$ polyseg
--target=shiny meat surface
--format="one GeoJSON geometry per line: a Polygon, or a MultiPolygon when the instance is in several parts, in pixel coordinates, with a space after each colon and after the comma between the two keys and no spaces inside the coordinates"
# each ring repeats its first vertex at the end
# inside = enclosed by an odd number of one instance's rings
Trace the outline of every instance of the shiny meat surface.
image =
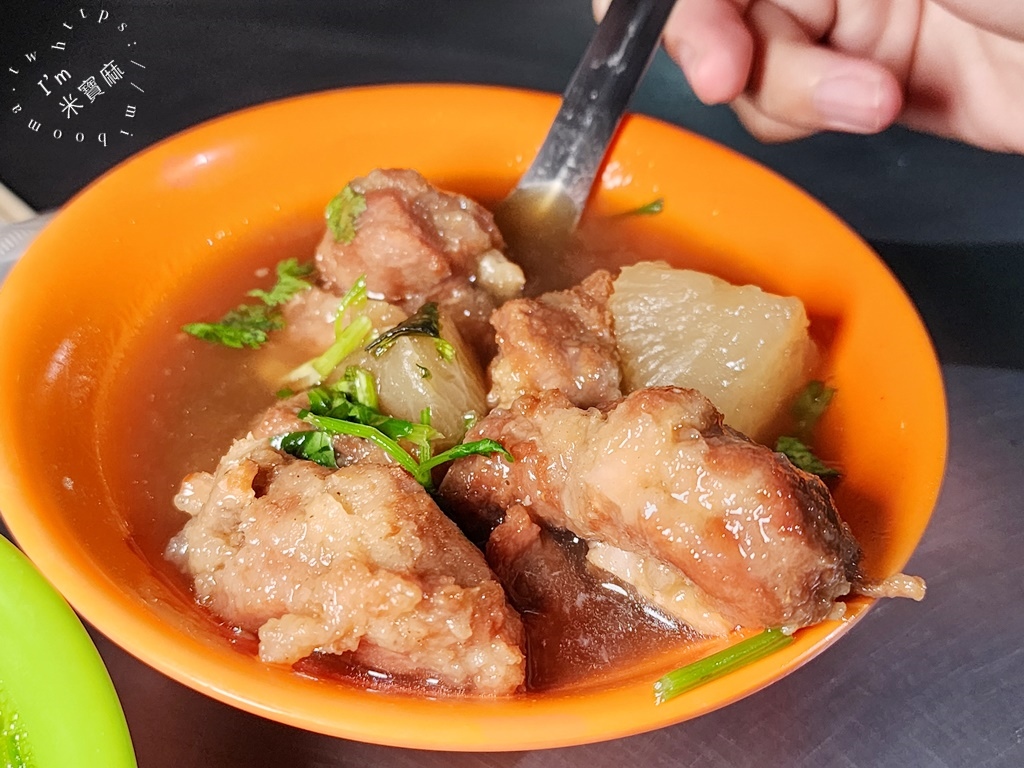
{"type": "Polygon", "coordinates": [[[586,677],[591,681],[662,647],[677,645],[690,634],[662,612],[644,605],[603,572],[587,566],[585,558],[586,545],[563,532],[560,536],[537,525],[521,505],[513,505],[489,538],[486,548],[488,561],[505,588],[514,607],[521,613],[527,634],[528,688],[538,690],[569,684],[586,677]]]}
{"type": "Polygon", "coordinates": [[[356,221],[356,234],[351,243],[337,242],[329,231],[317,251],[316,257],[323,282],[336,289],[346,290],[360,274],[366,274],[370,291],[382,293],[385,299],[396,302],[431,290],[453,276],[468,276],[474,272],[480,256],[491,249],[501,249],[503,242],[490,213],[468,197],[438,190],[413,170],[375,170],[351,182],[351,188],[365,196],[366,208],[356,221]]]}
{"type": "Polygon", "coordinates": [[[639,596],[703,635],[714,636],[725,636],[734,628],[730,622],[709,606],[707,597],[677,568],[655,558],[638,555],[601,542],[594,541],[588,546],[587,559],[592,565],[609,573],[631,587],[639,596]]]}
{"type": "Polygon", "coordinates": [[[308,431],[312,429],[311,425],[299,418],[299,411],[309,406],[309,397],[305,392],[278,401],[257,416],[250,425],[250,437],[267,438],[278,435],[294,432],[308,431]]]}
{"type": "Polygon", "coordinates": [[[522,625],[478,550],[472,546],[409,475],[398,468],[362,463],[333,471],[280,454],[259,438],[236,440],[213,473],[196,473],[186,478],[174,503],[192,517],[170,545],[169,554],[192,576],[197,597],[226,621],[259,634],[259,655],[267,662],[293,663],[313,653],[349,654],[353,661],[400,679],[435,680],[439,688],[486,695],[511,694],[523,684],[525,666],[522,625]]]}
{"type": "Polygon", "coordinates": [[[491,316],[491,323],[495,328],[499,354],[490,365],[492,388],[488,396],[489,405],[507,408],[519,396],[554,389],[564,392],[572,403],[583,408],[608,403],[620,397],[620,370],[608,301],[614,287],[609,272],[600,270],[570,290],[546,293],[536,299],[519,299],[507,302],[491,316]]]}
{"type": "Polygon", "coordinates": [[[505,245],[489,211],[465,196],[438,190],[413,170],[377,170],[351,182],[351,188],[365,196],[366,208],[355,222],[356,237],[349,243],[337,242],[330,231],[326,232],[315,254],[322,286],[339,293],[349,288],[359,276],[365,274],[371,295],[395,303],[411,314],[426,301],[435,301],[450,313],[469,342],[489,358],[493,350],[492,332],[486,320],[500,299],[515,294],[522,285],[521,273],[500,254],[505,245]]]}
{"type": "Polygon", "coordinates": [[[561,392],[519,398],[509,410],[496,410],[472,429],[467,439],[489,437],[500,441],[517,459],[512,465],[492,458],[472,457],[455,462],[440,491],[452,508],[478,507],[489,515],[521,503],[536,520],[567,529],[586,540],[608,543],[622,550],[656,558],[677,568],[706,595],[708,606],[733,623],[746,627],[810,625],[830,615],[835,600],[849,592],[858,575],[859,549],[846,525],[840,520],[825,486],[818,478],[798,470],[784,457],[722,426],[722,415],[697,391],[669,387],[638,390],[605,410],[575,408],[561,392]]]}

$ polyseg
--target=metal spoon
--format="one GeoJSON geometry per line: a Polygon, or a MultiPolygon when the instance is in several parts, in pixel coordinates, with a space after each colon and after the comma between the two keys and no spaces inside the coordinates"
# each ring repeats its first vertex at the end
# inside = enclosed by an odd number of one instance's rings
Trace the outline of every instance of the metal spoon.
{"type": "Polygon", "coordinates": [[[598,172],[624,112],[655,51],[675,0],[613,0],[570,80],[557,115],[535,159],[515,188],[495,210],[496,221],[509,245],[510,254],[527,275],[526,295],[563,288],[572,282],[571,272],[565,264],[565,247],[582,214],[598,172]]]}

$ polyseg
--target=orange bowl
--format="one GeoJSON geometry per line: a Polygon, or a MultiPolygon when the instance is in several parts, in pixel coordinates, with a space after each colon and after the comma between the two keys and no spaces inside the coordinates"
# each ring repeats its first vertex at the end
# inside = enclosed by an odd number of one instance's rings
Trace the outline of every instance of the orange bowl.
{"type": "MultiPolygon", "coordinates": [[[[0,510],[19,544],[80,613],[114,641],[170,677],[233,706],[312,731],[376,743],[447,750],[534,749],[611,739],[683,721],[741,698],[790,672],[833,643],[872,605],[866,598],[852,599],[846,619],[802,630],[784,650],[662,705],[655,705],[652,686],[657,664],[602,683],[490,701],[428,698],[370,692],[263,664],[199,609],[181,584],[167,577],[167,565],[143,545],[145,522],[127,506],[112,468],[123,433],[106,428],[112,413],[134,408],[145,418],[146,392],[133,401],[110,398],[136,361],[134,351],[195,286],[239,272],[239,259],[312,242],[322,225],[322,206],[347,180],[377,167],[413,167],[439,185],[490,201],[501,198],[525,169],[557,108],[557,98],[523,91],[465,86],[395,86],[336,91],[262,106],[207,123],[150,148],[100,179],[65,207],[11,273],[0,293],[0,510]]],[[[635,236],[663,244],[674,262],[803,299],[815,325],[829,336],[824,375],[841,392],[819,428],[822,451],[841,460],[846,475],[836,491],[837,505],[864,547],[868,574],[879,577],[901,570],[922,535],[939,491],[946,451],[946,414],[940,371],[925,329],[902,288],[865,244],[822,206],[780,178],[724,148],[653,119],[627,118],[596,193],[597,207],[623,211],[662,197],[665,212],[626,223],[635,236]]]]}

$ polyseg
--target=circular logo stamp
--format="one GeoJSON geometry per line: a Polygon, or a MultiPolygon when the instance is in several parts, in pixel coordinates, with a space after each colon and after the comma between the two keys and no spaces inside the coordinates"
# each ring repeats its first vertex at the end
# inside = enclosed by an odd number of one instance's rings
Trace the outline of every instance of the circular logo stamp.
{"type": "Polygon", "coordinates": [[[116,18],[104,8],[79,7],[66,10],[62,16],[47,14],[47,22],[24,37],[23,52],[5,45],[0,91],[4,98],[5,122],[21,123],[22,129],[66,143],[106,147],[115,142],[125,141],[134,135],[133,126],[142,111],[146,93],[146,65],[128,21],[116,18]]]}

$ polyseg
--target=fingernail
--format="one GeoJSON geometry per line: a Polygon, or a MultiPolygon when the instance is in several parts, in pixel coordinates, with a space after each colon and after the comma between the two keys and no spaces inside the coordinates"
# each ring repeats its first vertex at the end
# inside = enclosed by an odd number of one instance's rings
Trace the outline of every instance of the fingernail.
{"type": "Polygon", "coordinates": [[[883,126],[879,113],[882,97],[881,83],[875,78],[856,77],[845,75],[822,80],[815,87],[812,98],[816,109],[829,128],[862,133],[876,132],[883,126]]]}

